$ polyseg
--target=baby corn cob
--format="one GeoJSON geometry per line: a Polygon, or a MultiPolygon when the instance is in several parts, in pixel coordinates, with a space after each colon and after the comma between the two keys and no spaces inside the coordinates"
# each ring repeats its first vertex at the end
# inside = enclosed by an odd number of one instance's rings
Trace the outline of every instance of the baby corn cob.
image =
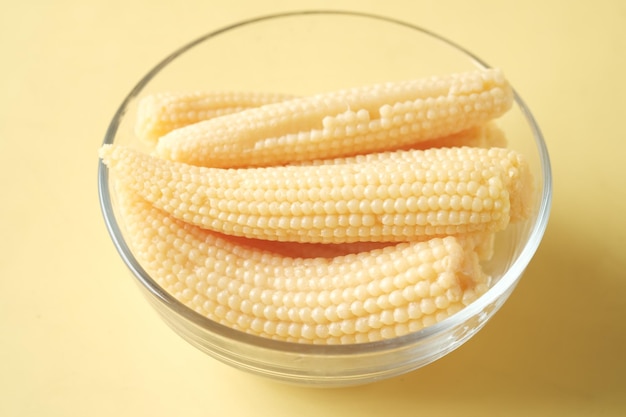
{"type": "Polygon", "coordinates": [[[512,89],[498,69],[487,69],[465,73],[400,82],[380,84],[299,98],[266,105],[215,118],[177,129],[161,137],[156,148],[159,155],[165,158],[194,165],[217,167],[267,166],[311,159],[328,158],[406,147],[421,142],[454,134],[483,124],[501,115],[511,107],[513,98],[512,89]]]}
{"type": "Polygon", "coordinates": [[[175,129],[191,124],[254,107],[293,98],[291,95],[275,93],[215,91],[197,91],[186,93],[169,93],[165,92],[149,95],[139,100],[135,130],[136,135],[142,140],[149,142],[156,143],[157,139],[175,129]]]}
{"type": "Polygon", "coordinates": [[[526,168],[504,170],[524,163],[516,152],[504,149],[444,148],[398,152],[362,157],[363,162],[239,169],[204,168],[161,159],[121,146],[106,145],[101,150],[101,157],[121,183],[157,207],[188,223],[229,235],[281,241],[334,243],[366,241],[397,242],[421,237],[502,230],[513,220],[523,217],[522,211],[530,188],[529,178],[518,174],[526,168]]]}
{"type": "Polygon", "coordinates": [[[131,247],[139,261],[155,280],[181,302],[217,323],[258,336],[293,342],[322,344],[357,343],[388,339],[416,331],[442,320],[462,309],[487,289],[488,277],[482,272],[473,249],[476,240],[452,237],[436,238],[423,242],[403,243],[356,254],[326,258],[290,258],[256,247],[251,247],[234,238],[217,234],[178,220],[141,199],[131,190],[121,188],[118,193],[131,247]]]}

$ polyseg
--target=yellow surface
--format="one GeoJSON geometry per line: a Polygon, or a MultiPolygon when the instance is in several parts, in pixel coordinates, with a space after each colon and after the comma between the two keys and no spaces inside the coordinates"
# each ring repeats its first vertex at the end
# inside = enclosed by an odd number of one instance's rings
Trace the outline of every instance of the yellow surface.
{"type": "Polygon", "coordinates": [[[626,95],[626,4],[623,0],[571,1],[367,1],[218,1],[172,2],[167,8],[153,1],[50,1],[12,2],[0,12],[0,254],[0,416],[248,416],[503,415],[626,416],[626,263],[623,246],[626,241],[625,141],[626,95]],[[552,157],[555,192],[551,221],[543,243],[520,285],[503,309],[473,340],[440,361],[401,377],[366,386],[337,390],[315,390],[283,385],[231,369],[191,347],[166,327],[143,299],[111,244],[99,211],[96,186],[97,148],[121,99],[147,69],[179,45],[206,32],[241,19],[272,12],[314,7],[356,9],[405,19],[456,40],[492,64],[504,68],[542,126],[552,157]]]}

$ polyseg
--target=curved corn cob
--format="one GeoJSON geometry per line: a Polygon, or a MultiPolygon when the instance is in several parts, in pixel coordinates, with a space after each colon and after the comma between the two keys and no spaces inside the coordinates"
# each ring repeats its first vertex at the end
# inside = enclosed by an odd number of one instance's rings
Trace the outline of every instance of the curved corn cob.
{"type": "Polygon", "coordinates": [[[466,73],[401,82],[380,84],[294,99],[250,109],[180,128],[160,138],[157,145],[157,153],[164,158],[196,165],[216,167],[234,167],[278,165],[295,161],[342,156],[400,148],[424,141],[453,134],[482,124],[501,115],[511,107],[513,98],[512,89],[498,69],[487,69],[466,73]]]}
{"type": "Polygon", "coordinates": [[[241,169],[204,168],[156,158],[125,147],[108,145],[101,148],[101,156],[120,182],[157,207],[188,223],[230,235],[281,241],[314,242],[401,241],[427,236],[503,230],[512,219],[520,217],[531,185],[528,178],[517,174],[528,171],[522,168],[506,171],[502,168],[524,163],[516,152],[504,149],[444,148],[389,153],[372,156],[354,157],[365,162],[241,169]]]}
{"type": "Polygon", "coordinates": [[[179,300],[197,312],[216,322],[254,335],[293,342],[327,344],[367,342],[391,338],[419,330],[446,318],[463,308],[486,290],[489,279],[481,270],[473,249],[475,240],[451,237],[437,238],[424,242],[403,243],[352,255],[329,258],[291,258],[244,244],[237,240],[179,221],[137,197],[131,190],[120,190],[121,205],[132,250],[144,267],[157,282],[179,300]]]}
{"type": "Polygon", "coordinates": [[[139,101],[135,129],[136,135],[142,140],[156,143],[157,139],[175,129],[216,117],[237,112],[246,109],[293,98],[292,95],[273,93],[251,92],[207,91],[174,93],[164,92],[146,96],[139,101]]]}

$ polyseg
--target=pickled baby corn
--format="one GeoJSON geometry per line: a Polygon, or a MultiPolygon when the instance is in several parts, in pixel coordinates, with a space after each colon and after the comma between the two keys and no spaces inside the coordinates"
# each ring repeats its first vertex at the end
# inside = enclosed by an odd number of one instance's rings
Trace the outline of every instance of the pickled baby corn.
{"type": "Polygon", "coordinates": [[[442,320],[462,309],[487,289],[488,277],[481,269],[474,251],[475,240],[455,237],[435,238],[423,242],[403,243],[350,255],[331,257],[287,257],[228,236],[217,234],[171,217],[131,192],[122,192],[121,206],[133,251],[144,267],[159,284],[186,305],[217,323],[258,336],[299,343],[331,344],[368,342],[392,338],[416,331],[442,320]]]}
{"type": "Polygon", "coordinates": [[[497,148],[487,149],[465,147],[391,152],[344,163],[238,169],[204,168],[161,159],[121,146],[108,145],[102,148],[101,157],[123,185],[154,205],[181,220],[214,231],[235,236],[282,241],[334,243],[366,241],[393,242],[410,240],[420,237],[503,230],[509,223],[523,216],[529,185],[525,176],[520,175],[526,168],[505,170],[501,167],[518,166],[524,162],[515,151],[497,148]]]}
{"type": "Polygon", "coordinates": [[[498,69],[486,69],[471,72],[400,82],[379,84],[298,98],[265,105],[186,126],[175,130],[161,137],[157,145],[157,153],[164,158],[199,166],[223,167],[263,166],[275,165],[310,159],[327,158],[394,149],[453,134],[481,125],[505,113],[512,106],[513,90],[498,69]]]}

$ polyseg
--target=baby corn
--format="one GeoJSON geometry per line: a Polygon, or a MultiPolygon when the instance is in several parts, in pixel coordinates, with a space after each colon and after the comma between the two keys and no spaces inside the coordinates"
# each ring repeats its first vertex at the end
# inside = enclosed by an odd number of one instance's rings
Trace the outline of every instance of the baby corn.
{"type": "Polygon", "coordinates": [[[108,145],[102,148],[101,155],[120,183],[160,209],[185,222],[228,235],[280,241],[335,243],[364,241],[395,242],[423,237],[475,232],[492,232],[502,230],[513,220],[523,217],[526,199],[531,186],[529,178],[520,174],[527,172],[516,152],[499,148],[486,149],[465,147],[404,151],[361,157],[362,161],[328,164],[239,169],[205,168],[161,159],[121,146],[108,145]],[[507,171],[502,167],[519,167],[507,171]]]}
{"type": "Polygon", "coordinates": [[[199,166],[222,167],[267,166],[312,159],[337,157],[406,147],[421,142],[450,135],[481,125],[501,115],[512,106],[513,90],[498,69],[487,69],[469,72],[402,82],[386,83],[292,99],[262,106],[215,118],[177,129],[160,138],[157,145],[157,153],[164,158],[199,166]]]}
{"type": "Polygon", "coordinates": [[[217,323],[251,334],[284,341],[321,344],[360,343],[392,338],[416,331],[447,318],[469,304],[487,289],[489,279],[480,268],[472,239],[451,237],[431,239],[423,242],[403,243],[356,254],[326,258],[287,257],[177,220],[127,190],[120,190],[121,205],[133,252],[152,277],[178,300],[217,323]]]}

